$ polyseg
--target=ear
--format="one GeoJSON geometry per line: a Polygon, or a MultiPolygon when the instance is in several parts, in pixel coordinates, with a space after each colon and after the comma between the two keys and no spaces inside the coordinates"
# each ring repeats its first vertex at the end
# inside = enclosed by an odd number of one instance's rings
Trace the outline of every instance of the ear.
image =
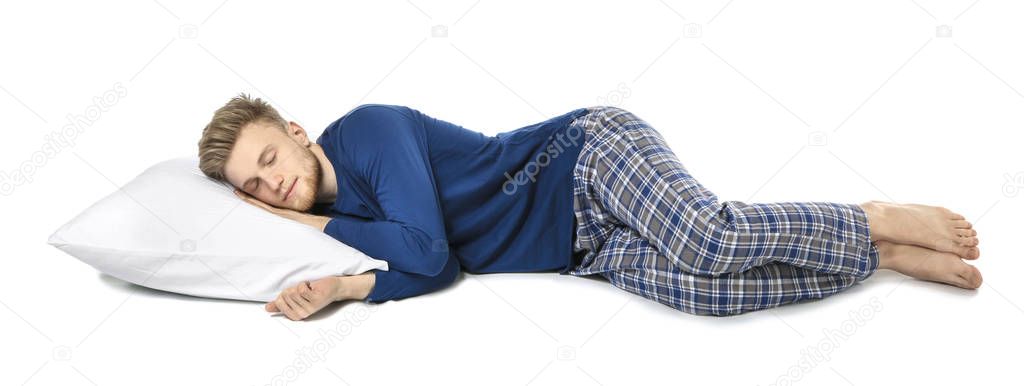
{"type": "Polygon", "coordinates": [[[309,147],[311,143],[307,134],[303,127],[293,121],[289,121],[287,129],[287,133],[291,138],[304,147],[309,147]]]}

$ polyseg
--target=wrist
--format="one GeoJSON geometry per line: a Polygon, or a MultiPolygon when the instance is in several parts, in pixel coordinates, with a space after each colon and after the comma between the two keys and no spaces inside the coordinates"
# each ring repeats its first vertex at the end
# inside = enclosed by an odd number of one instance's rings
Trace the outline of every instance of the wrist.
{"type": "Polygon", "coordinates": [[[308,214],[306,214],[306,220],[302,222],[321,231],[321,232],[325,230],[326,226],[330,220],[330,217],[308,214]]]}
{"type": "Polygon", "coordinates": [[[334,297],[334,301],[351,300],[362,300],[366,298],[372,290],[375,284],[375,274],[371,271],[359,275],[343,276],[337,276],[335,277],[339,284],[338,289],[334,297]]]}

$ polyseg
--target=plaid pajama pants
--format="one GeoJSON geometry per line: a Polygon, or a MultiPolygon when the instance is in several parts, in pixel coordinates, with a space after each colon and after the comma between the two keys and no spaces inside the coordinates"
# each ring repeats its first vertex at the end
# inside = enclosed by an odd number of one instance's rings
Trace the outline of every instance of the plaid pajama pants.
{"type": "Polygon", "coordinates": [[[866,214],[858,205],[823,202],[790,202],[749,204],[737,201],[721,201],[687,172],[656,129],[626,110],[608,106],[596,106],[570,124],[585,131],[585,141],[574,170],[575,266],[566,273],[577,276],[601,274],[617,287],[688,313],[707,315],[732,315],[832,295],[871,275],[878,266],[878,251],[870,240],[866,214]]]}

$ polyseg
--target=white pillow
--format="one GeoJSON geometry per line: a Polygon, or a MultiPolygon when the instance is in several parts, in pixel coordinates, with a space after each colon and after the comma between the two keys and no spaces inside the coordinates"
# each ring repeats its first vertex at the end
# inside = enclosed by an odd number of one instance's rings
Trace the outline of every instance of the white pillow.
{"type": "Polygon", "coordinates": [[[111,276],[146,287],[195,296],[269,302],[283,289],[307,280],[313,280],[333,275],[353,275],[376,269],[387,270],[387,262],[370,257],[309,226],[277,216],[243,201],[234,194],[230,184],[208,178],[199,171],[197,156],[169,160],[154,165],[113,193],[94,204],[51,235],[48,243],[111,276]]]}

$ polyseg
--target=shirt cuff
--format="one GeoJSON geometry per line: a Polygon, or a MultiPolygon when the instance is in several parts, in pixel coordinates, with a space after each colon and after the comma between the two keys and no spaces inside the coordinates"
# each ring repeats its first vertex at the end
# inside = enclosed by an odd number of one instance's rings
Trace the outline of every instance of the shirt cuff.
{"type": "Polygon", "coordinates": [[[375,283],[371,291],[364,300],[371,303],[380,303],[390,300],[389,294],[393,291],[396,274],[392,271],[375,270],[373,270],[375,277],[375,283]]]}

